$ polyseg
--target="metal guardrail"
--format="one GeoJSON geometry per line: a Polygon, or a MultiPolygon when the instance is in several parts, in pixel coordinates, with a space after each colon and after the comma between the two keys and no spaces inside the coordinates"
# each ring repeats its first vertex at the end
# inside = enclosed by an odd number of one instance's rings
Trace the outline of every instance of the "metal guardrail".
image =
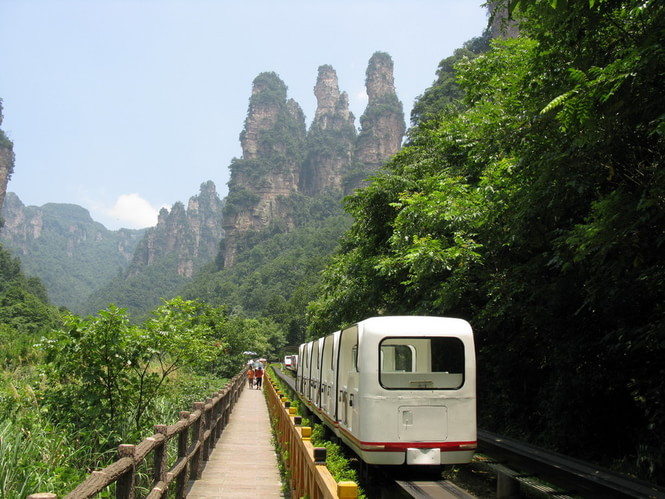
{"type": "Polygon", "coordinates": [[[655,485],[631,478],[574,458],[534,446],[525,442],[498,435],[482,430],[478,430],[478,442],[480,451],[495,460],[496,464],[492,466],[498,475],[499,481],[497,489],[497,497],[509,497],[519,482],[532,482],[535,476],[560,488],[556,495],[562,497],[566,494],[571,497],[597,498],[602,499],[649,498],[665,498],[665,490],[655,485]]]}

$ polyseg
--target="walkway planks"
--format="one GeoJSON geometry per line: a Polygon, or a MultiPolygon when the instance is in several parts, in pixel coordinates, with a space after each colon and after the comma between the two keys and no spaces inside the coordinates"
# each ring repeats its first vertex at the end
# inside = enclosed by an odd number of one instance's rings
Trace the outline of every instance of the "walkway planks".
{"type": "Polygon", "coordinates": [[[213,450],[200,479],[193,482],[187,494],[187,499],[279,498],[283,497],[280,477],[277,465],[277,458],[274,450],[267,407],[262,391],[245,387],[231,414],[229,422],[213,450]]]}

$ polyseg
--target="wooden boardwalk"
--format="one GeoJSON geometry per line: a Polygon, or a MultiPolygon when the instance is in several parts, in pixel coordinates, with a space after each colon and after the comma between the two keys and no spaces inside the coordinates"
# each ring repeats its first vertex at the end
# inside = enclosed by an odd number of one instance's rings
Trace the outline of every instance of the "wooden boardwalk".
{"type": "Polygon", "coordinates": [[[231,414],[229,422],[211,454],[200,479],[191,483],[187,495],[187,499],[276,498],[283,497],[281,480],[277,464],[277,459],[272,442],[272,437],[267,407],[262,391],[245,387],[231,414]]]}

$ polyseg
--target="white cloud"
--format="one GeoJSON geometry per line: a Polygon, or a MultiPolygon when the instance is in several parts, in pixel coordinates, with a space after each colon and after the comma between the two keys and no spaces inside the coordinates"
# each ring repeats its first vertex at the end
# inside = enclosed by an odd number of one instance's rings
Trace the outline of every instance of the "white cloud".
{"type": "Polygon", "coordinates": [[[146,200],[142,198],[136,193],[130,194],[123,194],[119,196],[112,208],[103,210],[105,215],[117,221],[118,224],[125,228],[136,229],[154,226],[157,224],[158,214],[161,208],[155,208],[146,200]]]}

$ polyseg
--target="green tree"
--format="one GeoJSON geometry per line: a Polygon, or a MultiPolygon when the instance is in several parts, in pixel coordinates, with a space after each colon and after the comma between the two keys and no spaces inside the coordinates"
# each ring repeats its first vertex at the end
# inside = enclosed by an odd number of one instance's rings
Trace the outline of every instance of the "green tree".
{"type": "Polygon", "coordinates": [[[73,315],[66,316],[64,327],[43,343],[47,356],[46,376],[47,382],[42,393],[47,406],[56,418],[67,419],[88,430],[93,442],[110,444],[120,437],[127,437],[131,431],[140,432],[143,416],[159,395],[163,394],[176,371],[191,369],[212,359],[218,346],[211,342],[209,328],[197,322],[197,303],[176,298],[160,306],[144,327],[131,325],[125,311],[114,306],[99,312],[99,316],[83,319],[73,315]]]}
{"type": "Polygon", "coordinates": [[[645,478],[656,479],[665,460],[661,450],[665,441],[663,365],[663,285],[663,170],[665,102],[660,86],[665,72],[663,49],[665,14],[663,3],[632,1],[546,2],[518,1],[522,39],[494,42],[491,50],[473,59],[460,59],[454,70],[464,96],[461,107],[429,105],[410,132],[410,143],[367,188],[351,197],[345,205],[355,220],[331,266],[324,271],[323,293],[310,307],[310,333],[328,333],[343,324],[376,314],[427,313],[462,316],[472,321],[478,337],[480,421],[486,428],[512,433],[578,456],[603,462],[630,461],[645,478]]]}

